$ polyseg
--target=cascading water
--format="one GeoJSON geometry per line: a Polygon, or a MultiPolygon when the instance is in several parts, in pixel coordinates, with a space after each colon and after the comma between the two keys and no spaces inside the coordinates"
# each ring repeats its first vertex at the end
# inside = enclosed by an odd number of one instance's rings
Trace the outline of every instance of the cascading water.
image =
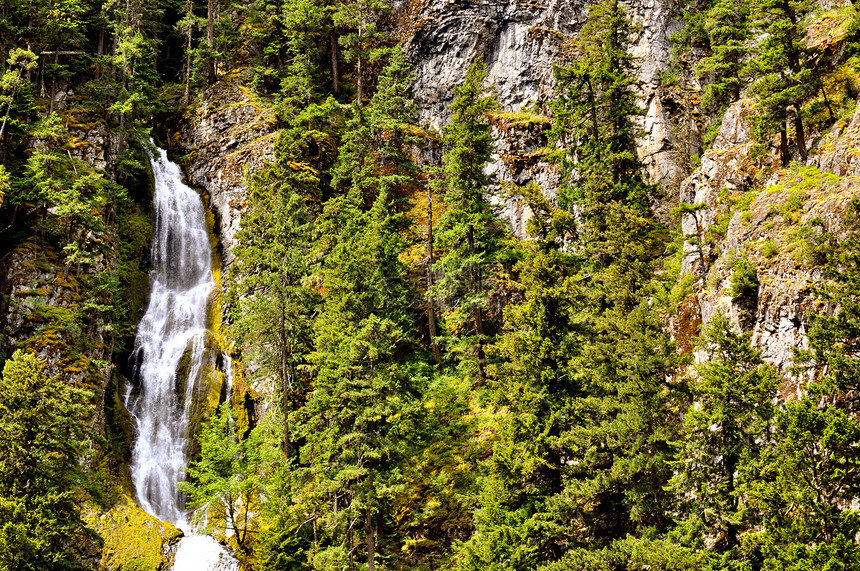
{"type": "MultiPolygon", "coordinates": [[[[176,484],[183,480],[187,462],[188,420],[196,382],[201,376],[206,350],[208,301],[214,286],[211,251],[202,201],[196,192],[183,183],[179,166],[167,159],[166,151],[159,149],[151,161],[155,182],[154,219],[150,302],[139,326],[131,359],[133,383],[126,396],[126,405],[136,420],[137,434],[131,470],[139,504],[145,511],[190,533],[183,497],[176,484]]],[[[190,535],[181,541],[177,554],[175,570],[228,571],[238,568],[238,562],[210,537],[190,535]]]]}

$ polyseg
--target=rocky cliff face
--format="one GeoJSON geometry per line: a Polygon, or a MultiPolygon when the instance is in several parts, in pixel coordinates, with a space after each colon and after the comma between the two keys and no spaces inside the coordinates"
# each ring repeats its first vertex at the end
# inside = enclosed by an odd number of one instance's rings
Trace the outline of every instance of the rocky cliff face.
{"type": "MultiPolygon", "coordinates": [[[[116,265],[119,235],[115,224],[106,224],[101,228],[89,228],[75,241],[82,254],[75,263],[50,240],[35,236],[18,245],[0,259],[0,332],[0,348],[7,356],[16,348],[23,348],[34,353],[46,363],[45,374],[59,376],[69,383],[90,388],[95,392],[96,411],[103,411],[107,389],[114,377],[115,367],[111,362],[115,339],[108,325],[97,318],[94,305],[107,303],[83,283],[116,265]],[[84,330],[79,324],[87,321],[91,324],[84,330]]],[[[95,169],[104,169],[116,159],[118,142],[104,122],[87,111],[68,110],[67,99],[75,96],[71,89],[61,89],[55,97],[56,109],[63,115],[69,135],[67,152],[69,156],[88,164],[95,169]]],[[[39,151],[45,142],[35,137],[30,144],[31,150],[39,151]]],[[[104,417],[100,415],[93,421],[96,431],[104,430],[104,417]]]]}
{"type": "Polygon", "coordinates": [[[824,276],[824,253],[844,236],[841,222],[851,198],[855,195],[860,167],[856,150],[860,144],[860,111],[849,120],[840,122],[825,136],[808,165],[778,169],[774,155],[755,160],[751,159],[750,117],[754,112],[753,102],[745,100],[733,105],[726,114],[713,148],[702,157],[702,165],[681,185],[681,201],[700,206],[700,210],[683,217],[683,232],[691,238],[686,245],[682,273],[701,276],[695,292],[697,314],[694,318],[707,323],[717,311],[723,312],[743,328],[751,332],[753,344],[762,351],[764,358],[778,367],[786,377],[781,390],[784,399],[796,395],[803,388],[803,380],[790,374],[794,347],[807,347],[807,314],[834,309],[821,306],[813,292],[824,276]],[[754,270],[757,287],[751,303],[741,301],[734,291],[735,276],[744,270],[741,260],[747,260],[754,270]],[[763,173],[774,173],[762,184],[753,184],[763,173]]]}
{"type": "MultiPolygon", "coordinates": [[[[412,89],[419,111],[420,124],[438,130],[449,120],[448,107],[453,99],[453,87],[462,81],[472,60],[483,55],[488,67],[488,80],[493,86],[503,112],[533,111],[539,116],[547,112],[545,104],[554,94],[553,64],[558,62],[566,42],[575,37],[587,18],[587,3],[580,0],[554,0],[544,3],[511,2],[506,0],[473,1],[463,0],[403,0],[395,2],[390,31],[402,41],[416,74],[412,89]]],[[[201,105],[188,117],[174,141],[187,157],[187,171],[192,184],[208,193],[219,234],[225,265],[232,263],[232,247],[246,191],[245,177],[272,158],[273,133],[272,119],[254,99],[250,91],[229,80],[201,94],[201,105]]],[[[642,103],[647,112],[643,120],[644,134],[641,148],[651,179],[664,189],[655,205],[662,217],[677,203],[679,182],[690,172],[689,157],[699,151],[696,124],[682,113],[679,93],[660,88],[660,78],[671,60],[671,35],[681,28],[676,6],[666,0],[634,0],[627,5],[639,30],[634,52],[638,59],[642,103]]],[[[494,122],[497,139],[496,160],[490,168],[501,180],[521,184],[537,182],[551,197],[559,180],[551,164],[544,161],[539,149],[546,144],[541,124],[512,124],[503,118],[494,122]]],[[[500,205],[514,232],[523,238],[528,210],[513,199],[500,205]]]]}
{"type": "MultiPolygon", "coordinates": [[[[188,182],[204,193],[204,203],[214,216],[214,231],[218,241],[222,276],[234,259],[235,236],[240,227],[241,217],[247,196],[249,177],[274,159],[273,147],[277,136],[271,111],[257,101],[252,93],[238,82],[225,80],[201,94],[199,105],[195,107],[171,138],[176,150],[185,155],[183,162],[188,182]]],[[[232,386],[234,399],[244,399],[246,415],[252,416],[259,412],[254,407],[261,407],[272,400],[259,397],[270,393],[272,384],[258,378],[249,391],[240,382],[232,386]]],[[[232,363],[223,363],[219,368],[232,375],[232,363]]],[[[213,326],[218,330],[223,316],[214,315],[213,326]]],[[[218,339],[218,346],[227,351],[224,339],[218,339]]],[[[254,363],[244,363],[245,370],[254,370],[254,363]]],[[[212,308],[220,313],[220,305],[212,308]]]]}
{"type": "Polygon", "coordinates": [[[172,139],[181,152],[186,154],[184,164],[190,184],[208,194],[208,206],[213,213],[224,266],[229,266],[235,258],[232,252],[235,235],[239,228],[241,213],[247,194],[246,178],[274,159],[273,148],[275,140],[274,119],[269,110],[258,102],[249,90],[237,82],[225,80],[203,93],[200,98],[201,102],[186,119],[172,139]]]}
{"type": "MultiPolygon", "coordinates": [[[[449,120],[448,107],[453,99],[453,87],[462,81],[469,66],[476,57],[483,56],[487,65],[488,81],[493,85],[503,111],[546,111],[545,104],[553,95],[555,87],[552,66],[557,63],[566,42],[575,37],[587,18],[587,3],[580,0],[555,0],[547,2],[412,0],[395,4],[398,23],[416,76],[412,89],[420,110],[420,119],[426,126],[439,129],[449,120]]],[[[699,153],[699,138],[695,123],[680,112],[678,94],[660,88],[660,78],[671,60],[671,35],[681,28],[676,5],[665,0],[634,0],[627,5],[632,17],[639,28],[634,54],[638,58],[642,105],[646,110],[641,153],[652,181],[662,186],[664,198],[657,206],[658,215],[663,217],[677,200],[678,185],[689,172],[688,156],[699,153]]],[[[497,157],[492,169],[502,180],[522,184],[533,181],[538,183],[551,196],[557,179],[550,165],[531,155],[544,142],[522,129],[497,130],[498,140],[497,157]]],[[[512,230],[520,235],[528,214],[516,201],[504,204],[504,214],[511,222],[512,230]]]]}

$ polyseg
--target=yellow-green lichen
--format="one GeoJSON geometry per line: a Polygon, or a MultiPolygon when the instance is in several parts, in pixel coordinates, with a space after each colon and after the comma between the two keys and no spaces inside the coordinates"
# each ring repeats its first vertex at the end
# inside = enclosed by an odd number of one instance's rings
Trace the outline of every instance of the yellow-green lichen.
{"type": "Polygon", "coordinates": [[[170,568],[172,562],[165,557],[165,547],[175,544],[182,536],[182,532],[171,524],[162,522],[145,512],[128,496],[124,495],[118,503],[106,513],[95,513],[88,516],[88,524],[100,534],[104,540],[101,556],[100,568],[115,571],[152,571],[170,568]]]}

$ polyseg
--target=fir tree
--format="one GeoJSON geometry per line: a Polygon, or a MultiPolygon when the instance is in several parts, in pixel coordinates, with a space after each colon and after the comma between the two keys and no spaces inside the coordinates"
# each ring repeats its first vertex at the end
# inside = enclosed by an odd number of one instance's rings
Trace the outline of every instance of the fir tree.
{"type": "Polygon", "coordinates": [[[613,0],[605,0],[589,9],[589,18],[572,50],[577,59],[572,67],[555,67],[560,96],[551,105],[556,119],[551,133],[552,139],[568,147],[561,158],[563,185],[559,192],[559,206],[570,209],[575,205],[579,212],[578,245],[582,254],[594,261],[597,302],[605,307],[622,304],[630,308],[638,303],[637,284],[647,283],[650,273],[648,260],[659,253],[660,241],[655,239],[655,226],[648,201],[649,186],[642,179],[643,165],[637,155],[638,125],[636,118],[644,113],[638,105],[634,72],[635,61],[628,51],[635,30],[621,5],[613,0]]]}
{"type": "Polygon", "coordinates": [[[750,53],[746,43],[749,38],[750,27],[749,18],[750,8],[746,1],[728,0],[718,0],[706,13],[705,26],[710,46],[711,53],[700,61],[696,68],[696,73],[706,84],[702,98],[702,105],[719,115],[723,114],[728,105],[739,98],[743,82],[740,74],[750,53]]]}
{"type": "Polygon", "coordinates": [[[259,435],[254,430],[244,435],[238,434],[229,403],[224,402],[208,424],[203,427],[197,436],[201,448],[199,458],[192,462],[186,470],[189,480],[180,484],[181,490],[188,495],[188,506],[194,510],[197,523],[213,519],[224,522],[224,530],[230,532],[241,552],[249,552],[249,532],[257,531],[255,517],[259,510],[261,483],[257,476],[261,457],[259,435]]]}
{"type": "Polygon", "coordinates": [[[746,72],[755,79],[751,91],[759,97],[758,105],[762,115],[755,119],[754,134],[760,143],[765,144],[772,135],[780,133],[780,154],[783,167],[790,162],[787,127],[793,123],[796,147],[802,161],[806,160],[807,153],[805,132],[802,109],[803,105],[819,87],[812,69],[811,52],[806,46],[804,20],[810,14],[814,4],[809,0],[766,0],[756,5],[753,15],[756,30],[762,34],[758,47],[758,55],[747,64],[746,72]]]}
{"type": "Polygon", "coordinates": [[[312,207],[319,190],[319,179],[314,169],[303,160],[305,146],[293,131],[285,130],[280,136],[275,149],[277,158],[274,164],[258,173],[251,181],[248,208],[243,216],[235,250],[236,262],[229,270],[234,279],[229,298],[235,305],[233,331],[240,343],[244,344],[244,354],[262,365],[260,373],[276,375],[281,393],[284,423],[283,447],[286,458],[291,456],[291,438],[288,418],[295,405],[295,397],[303,392],[306,373],[302,373],[312,346],[312,313],[319,300],[302,282],[312,271],[309,258],[312,245],[312,207]]]}
{"type": "Polygon", "coordinates": [[[392,11],[389,4],[383,0],[342,0],[333,5],[332,20],[336,27],[345,30],[340,36],[338,42],[343,48],[346,61],[355,64],[355,81],[357,92],[356,102],[361,106],[368,91],[366,84],[367,69],[370,64],[380,59],[389,49],[383,45],[388,36],[380,30],[379,24],[382,16],[392,11]]]}
{"type": "Polygon", "coordinates": [[[567,366],[574,391],[564,407],[566,424],[558,439],[563,464],[561,491],[547,499],[546,534],[559,545],[559,569],[608,563],[618,555],[616,543],[624,537],[669,527],[672,498],[664,489],[672,473],[667,464],[672,456],[671,442],[677,427],[671,416],[678,397],[669,381],[682,363],[656,309],[647,302],[654,285],[652,262],[662,249],[661,229],[654,220],[647,200],[651,187],[645,183],[636,147],[639,132],[635,118],[643,112],[636,104],[634,62],[628,51],[634,30],[623,9],[616,0],[605,0],[589,10],[589,19],[572,51],[579,57],[571,68],[556,68],[560,94],[553,106],[558,121],[553,129],[554,139],[570,146],[563,158],[564,185],[559,198],[560,206],[578,214],[574,246],[583,259],[578,275],[584,300],[575,330],[581,341],[567,366]],[[563,530],[572,526],[578,531],[564,539],[563,530]]]}
{"type": "Polygon", "coordinates": [[[832,309],[832,313],[824,315],[810,314],[809,350],[795,350],[795,359],[800,365],[814,369],[818,373],[815,385],[810,389],[815,393],[841,397],[852,412],[855,408],[860,387],[860,295],[860,200],[853,198],[845,218],[848,234],[837,251],[830,256],[826,268],[826,274],[829,279],[817,292],[821,299],[827,302],[832,309]]]}
{"type": "Polygon", "coordinates": [[[85,476],[81,462],[85,457],[91,438],[86,428],[91,412],[86,404],[87,394],[55,377],[48,377],[41,372],[45,364],[33,355],[16,351],[10,360],[6,361],[0,381],[0,568],[5,571],[70,570],[84,569],[82,550],[93,534],[84,524],[79,507],[85,476]]]}
{"type": "Polygon", "coordinates": [[[563,492],[567,446],[562,437],[578,419],[569,414],[572,399],[583,396],[571,365],[582,343],[584,294],[580,289],[575,258],[541,242],[531,242],[525,247],[524,258],[514,268],[515,282],[508,285],[523,296],[523,302],[506,306],[504,331],[490,350],[502,362],[491,368],[488,384],[504,413],[491,458],[485,463],[478,509],[475,515],[476,533],[463,549],[461,569],[479,569],[494,568],[506,560],[508,569],[534,569],[539,563],[551,561],[563,552],[566,541],[546,528],[550,498],[563,492]]]}
{"type": "Polygon", "coordinates": [[[443,143],[446,147],[438,184],[445,192],[445,201],[448,206],[435,229],[436,246],[444,252],[433,269],[443,275],[427,295],[446,302],[452,307],[445,317],[450,330],[457,331],[458,346],[453,349],[467,362],[474,362],[479,380],[485,379],[486,360],[485,349],[489,336],[485,321],[493,272],[497,269],[505,235],[502,224],[495,214],[490,199],[492,179],[483,172],[492,157],[494,147],[487,113],[496,108],[495,98],[487,92],[485,85],[486,69],[482,59],[478,59],[470,66],[463,83],[455,88],[451,122],[443,129],[443,143]]]}
{"type": "Polygon", "coordinates": [[[351,564],[358,542],[356,531],[362,530],[367,566],[372,571],[376,560],[378,521],[383,519],[392,488],[397,479],[396,460],[400,454],[396,418],[403,413],[409,399],[408,392],[410,341],[408,334],[409,298],[404,267],[398,258],[402,246],[387,193],[381,191],[369,212],[364,212],[357,188],[346,196],[329,200],[323,214],[324,228],[337,229],[322,245],[325,255],[321,285],[325,288],[324,304],[314,326],[316,351],[310,357],[317,371],[313,391],[303,412],[303,433],[306,443],[301,450],[311,494],[326,499],[319,515],[329,533],[328,548],[315,556],[314,567],[329,569],[351,564]]]}
{"type": "Polygon", "coordinates": [[[692,498],[687,507],[690,518],[704,525],[704,533],[715,539],[713,550],[737,559],[740,534],[752,519],[745,513],[745,503],[741,491],[741,483],[755,477],[759,460],[768,444],[768,438],[775,410],[773,403],[778,383],[776,371],[762,360],[761,355],[751,347],[748,336],[737,333],[725,317],[718,312],[703,333],[699,343],[708,352],[708,360],[697,367],[698,379],[692,382],[692,404],[686,411],[677,462],[678,475],[672,480],[681,495],[692,498]]]}
{"type": "Polygon", "coordinates": [[[414,185],[418,172],[408,153],[408,145],[415,138],[409,134],[408,127],[414,120],[415,106],[408,94],[407,87],[411,81],[410,67],[402,50],[396,47],[391,52],[388,62],[379,79],[378,87],[369,104],[364,107],[357,102],[353,105],[353,114],[347,123],[336,163],[332,171],[332,185],[343,190],[358,190],[369,208],[379,194],[386,193],[393,199],[406,194],[407,187],[414,185]]]}
{"type": "Polygon", "coordinates": [[[761,512],[764,530],[747,538],[746,545],[755,549],[756,558],[762,561],[761,568],[768,571],[814,569],[853,569],[860,565],[860,550],[855,540],[860,528],[860,512],[844,504],[846,498],[855,498],[860,491],[860,455],[857,450],[860,439],[860,422],[835,406],[819,406],[814,399],[806,397],[798,401],[787,403],[777,416],[775,433],[776,447],[746,485],[752,506],[761,512]]]}

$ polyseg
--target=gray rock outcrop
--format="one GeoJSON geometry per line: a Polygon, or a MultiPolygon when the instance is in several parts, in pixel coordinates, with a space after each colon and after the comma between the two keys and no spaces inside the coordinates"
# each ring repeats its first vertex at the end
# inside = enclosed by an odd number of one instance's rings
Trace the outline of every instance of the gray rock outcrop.
{"type": "Polygon", "coordinates": [[[274,159],[273,146],[277,135],[270,110],[256,103],[250,91],[236,83],[220,82],[202,94],[200,104],[183,124],[177,142],[182,152],[186,154],[186,173],[191,185],[205,192],[208,197],[208,206],[215,216],[216,231],[225,268],[235,260],[233,250],[236,233],[239,229],[242,208],[247,198],[247,181],[249,176],[274,159]]]}

